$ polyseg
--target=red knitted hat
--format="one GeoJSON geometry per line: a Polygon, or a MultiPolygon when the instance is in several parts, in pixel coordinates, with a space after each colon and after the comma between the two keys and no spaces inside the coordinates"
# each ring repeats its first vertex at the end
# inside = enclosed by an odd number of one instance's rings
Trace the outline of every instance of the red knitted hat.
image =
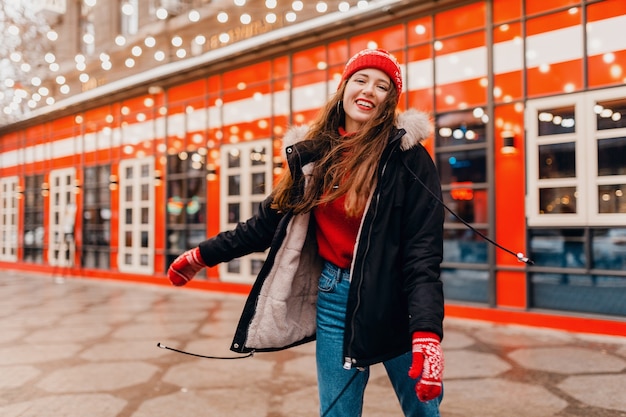
{"type": "Polygon", "coordinates": [[[381,49],[365,49],[352,56],[348,61],[343,72],[340,85],[357,71],[368,68],[374,68],[382,71],[387,74],[396,87],[399,96],[402,91],[402,75],[400,66],[395,58],[385,50],[381,49]]]}

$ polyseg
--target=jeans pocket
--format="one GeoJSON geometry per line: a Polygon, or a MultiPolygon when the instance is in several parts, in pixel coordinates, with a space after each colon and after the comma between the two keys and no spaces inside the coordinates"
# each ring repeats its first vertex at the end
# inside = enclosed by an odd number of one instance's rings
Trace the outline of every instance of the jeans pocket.
{"type": "Polygon", "coordinates": [[[335,274],[331,271],[325,268],[324,268],[320,276],[318,286],[319,291],[326,292],[333,292],[337,286],[338,280],[335,274]]]}

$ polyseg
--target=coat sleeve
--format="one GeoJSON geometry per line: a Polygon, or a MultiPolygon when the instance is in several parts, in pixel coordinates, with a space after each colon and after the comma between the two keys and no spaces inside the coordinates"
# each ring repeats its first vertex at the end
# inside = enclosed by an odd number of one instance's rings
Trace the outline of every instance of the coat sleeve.
{"type": "Polygon", "coordinates": [[[409,325],[411,333],[417,331],[428,331],[443,337],[443,324],[444,308],[443,287],[440,277],[440,267],[443,257],[443,236],[444,208],[438,199],[442,199],[440,180],[435,166],[430,156],[421,145],[409,152],[404,164],[409,171],[407,198],[405,209],[406,226],[403,230],[403,269],[404,285],[407,297],[410,317],[409,325]]]}
{"type": "Polygon", "coordinates": [[[244,222],[240,222],[234,229],[222,232],[211,238],[200,243],[199,247],[202,258],[208,266],[214,266],[220,263],[244,256],[254,252],[263,252],[270,246],[279,222],[282,217],[281,213],[271,207],[272,197],[270,196],[260,203],[258,213],[244,222]]]}

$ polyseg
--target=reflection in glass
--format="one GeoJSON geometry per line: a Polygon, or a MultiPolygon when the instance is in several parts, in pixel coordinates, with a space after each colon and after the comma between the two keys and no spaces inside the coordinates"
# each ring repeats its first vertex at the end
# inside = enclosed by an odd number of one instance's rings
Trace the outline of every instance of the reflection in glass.
{"type": "Polygon", "coordinates": [[[619,98],[621,99],[597,102],[593,109],[596,115],[597,130],[602,130],[622,128],[626,127],[626,98],[619,98]]]}
{"type": "Polygon", "coordinates": [[[486,134],[485,113],[480,107],[471,112],[467,111],[443,114],[437,117],[435,137],[437,146],[452,146],[482,143],[486,142],[486,134]]]}
{"type": "Polygon", "coordinates": [[[466,182],[481,183],[486,181],[486,150],[482,149],[450,152],[441,152],[437,153],[437,164],[441,178],[442,184],[448,184],[456,182],[466,182]]]}
{"type": "Polygon", "coordinates": [[[266,173],[263,172],[259,173],[255,173],[251,174],[252,192],[253,195],[265,194],[265,174],[266,173]]]}
{"type": "Polygon", "coordinates": [[[228,222],[231,223],[235,223],[239,222],[240,218],[240,204],[238,203],[229,203],[228,206],[228,222]]]}
{"type": "Polygon", "coordinates": [[[533,307],[554,309],[558,310],[616,315],[622,317],[626,314],[626,304],[624,300],[626,296],[626,279],[622,277],[585,274],[536,273],[531,275],[531,298],[533,307]]]}
{"type": "Polygon", "coordinates": [[[586,265],[585,242],[585,233],[584,229],[539,229],[530,231],[530,258],[534,260],[535,265],[547,267],[584,268],[586,265]]]}
{"type": "MultiPolygon", "coordinates": [[[[593,255],[592,268],[611,270],[626,270],[626,229],[620,228],[614,228],[612,229],[599,229],[593,230],[592,241],[592,251],[593,255]]],[[[626,279],[622,278],[625,282],[626,279]]]]}
{"type": "Polygon", "coordinates": [[[239,149],[235,148],[233,148],[229,151],[228,156],[228,166],[229,168],[233,168],[240,167],[241,163],[240,158],[240,153],[239,149]]]}
{"type": "Polygon", "coordinates": [[[252,166],[256,166],[265,165],[266,163],[267,156],[266,154],[266,150],[264,146],[257,146],[251,150],[250,155],[251,164],[252,166]]]}
{"type": "Polygon", "coordinates": [[[573,133],[576,132],[575,123],[575,106],[568,106],[566,107],[540,110],[538,113],[538,135],[542,136],[573,133]]]}
{"type": "Polygon", "coordinates": [[[598,213],[626,213],[626,197],[624,192],[626,189],[626,184],[615,184],[611,185],[602,185],[598,186],[598,213]]]}
{"type": "Polygon", "coordinates": [[[478,270],[459,269],[449,268],[444,268],[441,272],[441,278],[446,299],[476,302],[488,302],[489,296],[489,275],[488,271],[478,270]]]}
{"type": "Polygon", "coordinates": [[[556,187],[552,188],[541,188],[539,191],[539,212],[542,214],[550,214],[573,213],[577,213],[577,208],[576,187],[556,187]]]}
{"type": "Polygon", "coordinates": [[[572,178],[576,176],[575,145],[574,141],[573,142],[560,143],[539,146],[539,179],[556,178],[572,178]]]}
{"type": "MultiPolygon", "coordinates": [[[[444,232],[444,262],[460,262],[474,264],[487,263],[487,242],[477,234],[466,228],[462,229],[446,229],[444,232]]],[[[480,230],[481,233],[486,234],[486,230],[480,230]]]]}
{"type": "MultiPolygon", "coordinates": [[[[474,189],[469,187],[462,187],[454,186],[449,190],[443,190],[443,199],[445,204],[449,207],[461,218],[467,222],[473,223],[476,222],[487,222],[487,209],[486,190],[482,189],[474,189]]],[[[455,216],[446,212],[446,223],[460,223],[460,220],[455,216]]]]}

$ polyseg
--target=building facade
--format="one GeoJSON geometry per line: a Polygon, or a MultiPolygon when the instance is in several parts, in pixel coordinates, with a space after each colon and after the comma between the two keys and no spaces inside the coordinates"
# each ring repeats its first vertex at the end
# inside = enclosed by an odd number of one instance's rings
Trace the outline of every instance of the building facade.
{"type": "MultiPolygon", "coordinates": [[[[288,127],[309,122],[337,85],[347,58],[363,48],[385,48],[398,58],[404,71],[405,89],[401,97],[400,109],[415,108],[431,113],[435,132],[425,143],[439,170],[447,208],[443,276],[447,315],[599,333],[626,335],[626,144],[626,37],[619,35],[626,26],[626,3],[621,0],[525,0],[328,2],[334,9],[319,15],[304,9],[301,22],[287,19],[296,2],[274,8],[250,0],[245,10],[278,15],[273,25],[263,16],[246,24],[241,19],[222,32],[213,28],[220,11],[214,1],[136,1],[67,3],[66,14],[73,27],[81,28],[76,48],[92,75],[80,82],[80,70],[68,69],[64,77],[68,88],[81,91],[0,128],[0,269],[167,284],[166,269],[179,253],[253,215],[283,169],[280,140],[288,127]],[[102,69],[104,50],[111,66],[127,62],[131,53],[134,63],[109,75],[102,69]],[[166,20],[144,20],[163,5],[176,12],[166,20]],[[200,21],[189,23],[191,11],[199,11],[200,21]],[[171,57],[155,64],[159,50],[171,57]],[[113,45],[119,34],[124,35],[125,46],[113,45]],[[123,13],[126,4],[133,4],[135,13],[123,13]],[[520,263],[518,255],[532,259],[533,264],[520,263]],[[169,46],[159,49],[160,39],[169,46]]],[[[188,285],[200,289],[246,293],[263,263],[264,254],[255,254],[207,270],[188,285]]]]}

